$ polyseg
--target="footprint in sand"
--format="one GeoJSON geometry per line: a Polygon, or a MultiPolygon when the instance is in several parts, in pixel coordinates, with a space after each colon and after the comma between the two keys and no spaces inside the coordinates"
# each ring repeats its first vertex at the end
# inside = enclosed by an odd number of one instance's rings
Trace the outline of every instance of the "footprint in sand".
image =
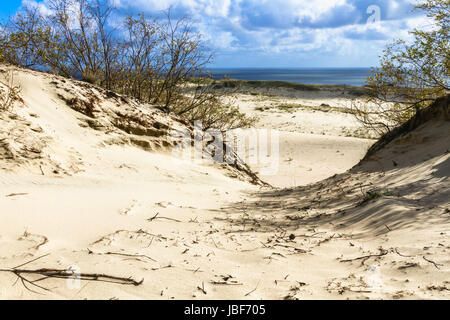
{"type": "Polygon", "coordinates": [[[131,204],[126,208],[119,211],[120,215],[124,215],[125,216],[133,214],[133,213],[138,205],[137,202],[137,200],[133,200],[131,204]]]}
{"type": "Polygon", "coordinates": [[[170,202],[166,201],[162,201],[162,202],[155,203],[155,205],[160,207],[162,208],[166,208],[175,207],[175,205],[169,201],[170,202]]]}

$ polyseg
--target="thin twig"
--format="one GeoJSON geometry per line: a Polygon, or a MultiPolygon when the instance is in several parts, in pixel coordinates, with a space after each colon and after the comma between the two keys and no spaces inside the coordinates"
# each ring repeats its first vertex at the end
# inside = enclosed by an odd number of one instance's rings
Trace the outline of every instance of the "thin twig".
{"type": "Polygon", "coordinates": [[[373,254],[359,257],[350,259],[340,260],[340,262],[349,262],[359,260],[363,259],[362,264],[368,259],[372,257],[380,257],[388,254],[388,251],[386,250],[380,249],[380,254],[373,254]]]}
{"type": "Polygon", "coordinates": [[[11,269],[16,269],[24,266],[40,259],[46,257],[50,255],[51,254],[46,254],[44,255],[43,255],[27,262],[23,264],[17,266],[11,269]]]}
{"type": "Polygon", "coordinates": [[[124,253],[108,252],[103,252],[105,253],[99,252],[94,252],[88,248],[88,250],[87,248],[89,254],[106,255],[115,255],[128,257],[145,258],[146,258],[152,261],[156,262],[158,261],[154,259],[149,256],[141,254],[128,254],[124,253]]]}
{"type": "Polygon", "coordinates": [[[394,251],[400,256],[405,257],[415,257],[410,255],[405,255],[399,252],[397,247],[396,249],[395,247],[394,251]]]}
{"type": "Polygon", "coordinates": [[[5,196],[6,197],[12,197],[17,196],[26,195],[29,193],[12,193],[5,196]]]}
{"type": "Polygon", "coordinates": [[[42,269],[29,270],[25,269],[0,269],[0,272],[9,272],[15,274],[19,278],[26,289],[34,293],[40,294],[27,286],[27,283],[33,286],[46,291],[52,291],[45,287],[36,284],[37,281],[43,280],[49,278],[68,279],[73,278],[78,279],[82,281],[94,281],[114,283],[118,284],[127,285],[132,285],[137,286],[142,284],[144,280],[138,281],[135,280],[130,277],[128,278],[113,276],[105,274],[87,273],[75,273],[71,270],[55,269],[42,269]],[[27,279],[24,275],[40,275],[44,277],[35,281],[31,281],[27,279]]]}
{"type": "Polygon", "coordinates": [[[175,219],[167,217],[159,217],[159,212],[157,213],[152,217],[146,220],[150,222],[156,219],[164,219],[173,221],[178,222],[180,222],[181,224],[182,221],[175,219]]]}
{"type": "Polygon", "coordinates": [[[206,295],[207,293],[204,287],[204,282],[202,282],[202,287],[198,286],[197,289],[201,291],[206,295]]]}
{"type": "Polygon", "coordinates": [[[260,282],[259,280],[255,288],[246,294],[244,295],[247,296],[256,291],[260,283],[260,282]]]}
{"type": "Polygon", "coordinates": [[[428,259],[424,256],[423,255],[423,259],[428,262],[433,264],[437,269],[440,269],[439,266],[444,266],[441,264],[439,264],[433,261],[428,259]]]}

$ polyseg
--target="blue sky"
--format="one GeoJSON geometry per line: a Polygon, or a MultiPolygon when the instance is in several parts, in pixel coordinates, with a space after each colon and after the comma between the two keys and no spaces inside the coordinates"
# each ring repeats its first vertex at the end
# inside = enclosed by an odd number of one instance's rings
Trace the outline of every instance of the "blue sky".
{"type": "Polygon", "coordinates": [[[22,1],[20,0],[1,0],[0,3],[0,18],[3,19],[9,16],[10,15],[14,14],[14,13],[21,4],[22,1]]]}
{"type": "MultiPolygon", "coordinates": [[[[408,30],[429,23],[421,12],[412,12],[414,0],[235,0],[109,0],[115,3],[121,14],[143,11],[154,16],[171,6],[174,16],[190,16],[195,22],[196,29],[204,35],[204,39],[215,52],[213,67],[369,67],[378,65],[378,57],[387,43],[394,38],[408,39],[408,30]]],[[[21,4],[21,0],[0,0],[0,17],[2,18],[14,12],[21,4]]],[[[22,0],[25,2],[39,2],[44,5],[46,0],[22,0]]]]}

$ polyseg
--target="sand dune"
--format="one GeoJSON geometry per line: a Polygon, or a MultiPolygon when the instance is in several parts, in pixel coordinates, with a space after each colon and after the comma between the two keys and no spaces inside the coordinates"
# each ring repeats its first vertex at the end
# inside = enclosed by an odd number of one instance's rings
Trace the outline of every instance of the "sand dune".
{"type": "MultiPolygon", "coordinates": [[[[233,166],[214,164],[207,165],[173,158],[171,150],[177,143],[169,131],[192,129],[174,117],[169,117],[156,108],[83,83],[32,71],[15,69],[14,80],[21,88],[22,100],[11,112],[0,111],[0,299],[344,299],[449,298],[450,280],[449,257],[450,210],[448,202],[450,190],[448,99],[439,104],[440,116],[427,118],[382,145],[378,144],[360,164],[354,167],[375,141],[338,135],[343,120],[358,128],[348,114],[300,111],[296,114],[267,112],[260,121],[261,127],[280,127],[280,117],[288,121],[280,136],[280,170],[278,176],[262,178],[278,188],[266,186],[242,165],[233,166]],[[63,278],[45,278],[51,269],[57,270],[63,278]],[[81,274],[81,280],[68,276],[74,269],[81,274]],[[296,126],[304,126],[308,132],[296,131],[296,126]]],[[[244,102],[241,107],[245,111],[252,102],[244,102]]]]}

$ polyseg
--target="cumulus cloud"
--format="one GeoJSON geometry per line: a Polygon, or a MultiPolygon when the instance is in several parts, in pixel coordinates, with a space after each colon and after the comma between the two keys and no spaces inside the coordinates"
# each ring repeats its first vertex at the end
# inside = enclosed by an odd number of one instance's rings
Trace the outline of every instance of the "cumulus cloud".
{"type": "MultiPolygon", "coordinates": [[[[162,11],[170,8],[175,19],[185,16],[192,18],[198,31],[202,33],[209,46],[217,52],[216,64],[223,66],[239,66],[243,63],[259,64],[274,61],[281,61],[277,66],[288,62],[292,64],[296,57],[315,57],[318,64],[322,61],[330,61],[330,57],[344,65],[353,66],[360,66],[364,63],[377,64],[378,55],[389,40],[395,37],[408,37],[408,30],[418,25],[427,19],[419,12],[412,12],[414,0],[235,0],[111,0],[123,15],[133,12],[144,12],[155,17],[163,17],[162,11]],[[369,6],[377,10],[368,11],[369,6]]],[[[34,0],[24,0],[29,2],[34,0]]]]}

